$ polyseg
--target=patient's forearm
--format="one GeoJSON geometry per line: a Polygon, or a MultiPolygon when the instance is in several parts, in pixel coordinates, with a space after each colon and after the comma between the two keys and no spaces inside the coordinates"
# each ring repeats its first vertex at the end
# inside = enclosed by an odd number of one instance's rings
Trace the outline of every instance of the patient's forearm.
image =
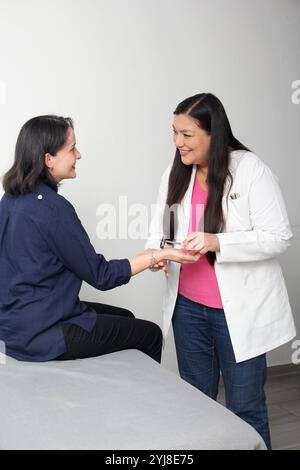
{"type": "Polygon", "coordinates": [[[157,263],[161,261],[162,261],[164,255],[163,250],[153,250],[149,249],[142,253],[133,257],[129,258],[129,260],[131,267],[132,275],[135,275],[147,269],[157,263]]]}

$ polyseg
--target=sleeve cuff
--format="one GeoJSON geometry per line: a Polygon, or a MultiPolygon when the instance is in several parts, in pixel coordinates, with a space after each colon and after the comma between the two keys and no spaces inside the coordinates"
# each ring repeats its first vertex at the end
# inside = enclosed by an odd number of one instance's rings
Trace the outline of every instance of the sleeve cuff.
{"type": "Polygon", "coordinates": [[[216,254],[216,261],[219,263],[221,263],[223,260],[224,242],[223,244],[224,240],[223,233],[218,233],[216,234],[219,240],[220,250],[215,252],[216,254]]]}
{"type": "Polygon", "coordinates": [[[125,259],[121,261],[123,261],[124,277],[124,284],[127,284],[130,280],[132,276],[132,272],[130,263],[128,259],[125,259]]]}

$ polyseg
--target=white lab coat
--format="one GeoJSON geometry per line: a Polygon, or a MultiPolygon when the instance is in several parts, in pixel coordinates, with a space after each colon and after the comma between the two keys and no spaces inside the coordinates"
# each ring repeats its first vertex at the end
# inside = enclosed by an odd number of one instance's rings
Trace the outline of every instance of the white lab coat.
{"type": "MultiPolygon", "coordinates": [[[[238,363],[269,351],[289,341],[295,336],[296,332],[285,283],[280,265],[276,257],[287,249],[292,234],[283,200],[277,179],[268,166],[254,154],[250,152],[238,150],[230,153],[230,170],[233,177],[233,184],[229,194],[239,193],[239,197],[235,199],[228,198],[228,211],[225,197],[229,188],[229,178],[226,182],[222,205],[226,223],[224,232],[217,234],[220,244],[220,251],[216,253],[215,271],[235,356],[238,363]]],[[[163,234],[163,212],[167,194],[169,177],[171,166],[169,166],[162,177],[156,208],[150,227],[150,234],[145,248],[158,248],[163,234]]],[[[170,261],[169,266],[170,275],[166,282],[166,289],[163,304],[163,318],[162,331],[165,339],[170,326],[178,292],[180,264],[170,261]]],[[[189,186],[178,210],[178,230],[175,237],[180,241],[184,240],[188,233],[192,192],[196,173],[196,166],[194,165],[189,186]]]]}

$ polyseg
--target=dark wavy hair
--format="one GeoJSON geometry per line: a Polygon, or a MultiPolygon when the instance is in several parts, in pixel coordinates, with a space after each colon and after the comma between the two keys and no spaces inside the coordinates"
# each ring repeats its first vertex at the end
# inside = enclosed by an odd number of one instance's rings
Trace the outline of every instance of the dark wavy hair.
{"type": "MultiPolygon", "coordinates": [[[[174,111],[174,115],[186,114],[196,120],[197,125],[208,133],[211,137],[210,149],[208,163],[208,196],[204,214],[204,231],[207,233],[218,233],[223,230],[225,223],[222,208],[222,199],[227,177],[231,178],[229,192],[232,185],[233,179],[229,169],[230,152],[234,150],[250,150],[235,138],[232,132],[231,127],[224,108],[221,102],[217,97],[210,93],[200,93],[186,99],[180,103],[174,111]]],[[[164,234],[168,238],[168,223],[165,216],[172,206],[180,203],[184,196],[188,188],[192,172],[193,165],[186,165],[182,163],[179,150],[177,148],[169,179],[168,191],[166,203],[166,208],[164,220],[164,234]]],[[[206,256],[213,267],[216,257],[215,252],[208,252],[206,256]]],[[[175,220],[177,220],[177,215],[175,210],[175,220]]]]}
{"type": "Polygon", "coordinates": [[[66,142],[69,128],[74,128],[72,119],[61,117],[54,115],[45,115],[32,118],[23,125],[18,137],[15,149],[15,157],[13,165],[3,177],[3,187],[5,192],[14,196],[32,192],[37,184],[42,181],[54,189],[57,189],[57,183],[48,171],[44,161],[46,152],[55,156],[59,150],[63,147],[66,142]]]}

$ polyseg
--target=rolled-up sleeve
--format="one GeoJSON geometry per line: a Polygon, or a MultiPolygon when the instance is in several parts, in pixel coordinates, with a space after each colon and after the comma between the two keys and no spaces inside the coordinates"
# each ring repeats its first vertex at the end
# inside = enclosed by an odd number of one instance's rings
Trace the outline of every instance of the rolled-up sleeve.
{"type": "Polygon", "coordinates": [[[91,243],[88,235],[82,225],[72,205],[66,202],[66,205],[57,209],[49,235],[49,241],[50,247],[66,268],[73,272],[79,278],[99,290],[109,290],[124,284],[128,283],[132,275],[130,263],[128,259],[115,259],[107,261],[102,254],[97,254],[91,243]]]}

